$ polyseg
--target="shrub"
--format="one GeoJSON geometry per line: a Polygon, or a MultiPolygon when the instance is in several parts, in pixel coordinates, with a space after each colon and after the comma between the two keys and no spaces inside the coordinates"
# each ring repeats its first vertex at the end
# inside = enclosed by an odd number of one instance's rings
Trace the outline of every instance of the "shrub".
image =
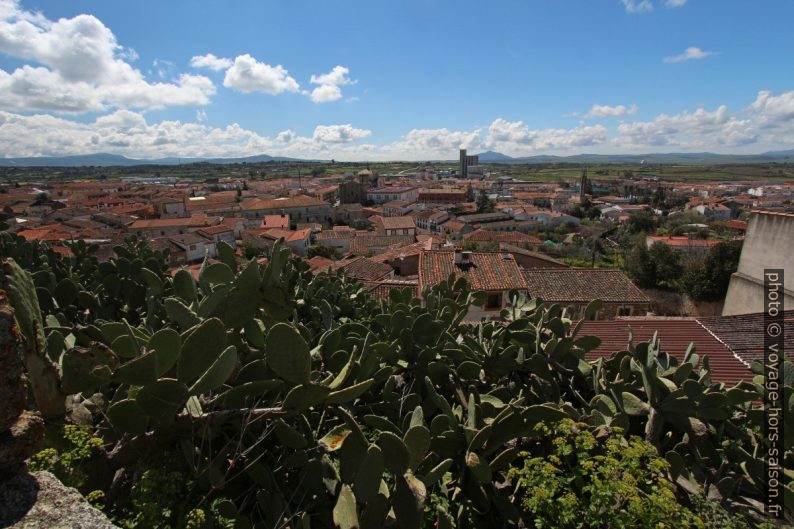
{"type": "Polygon", "coordinates": [[[508,476],[515,481],[521,507],[538,528],[605,528],[609,527],[688,528],[698,521],[692,512],[678,503],[673,486],[663,475],[669,464],[660,457],[652,445],[636,437],[624,438],[616,432],[601,442],[585,424],[565,419],[554,426],[543,424],[536,426],[551,442],[552,448],[546,457],[534,457],[528,452],[522,452],[523,466],[510,468],[508,476]]]}

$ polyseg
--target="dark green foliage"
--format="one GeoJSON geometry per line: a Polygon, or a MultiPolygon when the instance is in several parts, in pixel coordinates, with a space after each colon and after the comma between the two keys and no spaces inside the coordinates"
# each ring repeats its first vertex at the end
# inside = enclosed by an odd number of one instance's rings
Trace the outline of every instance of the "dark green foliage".
{"type": "MultiPolygon", "coordinates": [[[[103,469],[119,476],[113,494],[91,496],[110,514],[141,527],[232,523],[245,527],[312,527],[530,527],[537,522],[521,502],[508,475],[511,465],[522,465],[519,454],[548,455],[557,435],[537,427],[574,419],[583,435],[599,440],[592,457],[600,456],[606,438],[622,443],[634,436],[643,437],[668,464],[633,468],[634,479],[676,483],[647,514],[654,517],[672,505],[690,505],[691,490],[718,498],[729,512],[758,517],[754,507],[763,495],[761,416],[751,405],[764,391],[760,378],[729,388],[712,380],[707,360],[691,350],[682,362],[663,352],[657,340],[632,345],[606,359],[588,363],[584,356],[599,342],[577,335],[580,327],[558,306],[532,303],[513,292],[500,321],[461,325],[470,305],[483,305],[484,293],[472,292],[464,280],[452,278],[423,293],[421,302],[409,290],[393,290],[388,302],[373,301],[358,283],[324,273],[314,275],[279,242],[270,252],[266,266],[251,262],[206,263],[196,281],[182,273],[172,278],[159,255],[131,240],[107,263],[97,263],[89,247],[74,246],[74,258],[64,259],[0,234],[28,272],[17,270],[10,274],[14,282],[37,285],[38,309],[15,299],[18,320],[43,337],[22,343],[27,353],[70,368],[55,372],[51,395],[61,399],[66,421],[81,417],[103,441],[103,469]],[[162,456],[173,466],[160,470],[162,456]],[[67,277],[76,288],[60,286],[67,277]],[[128,282],[116,291],[113,281],[128,282]]],[[[31,376],[34,389],[43,381],[31,376]]],[[[790,466],[791,452],[782,459],[790,466]]]]}
{"type": "Polygon", "coordinates": [[[334,247],[320,244],[308,246],[307,253],[308,258],[318,257],[316,256],[332,259],[339,259],[341,256],[340,252],[334,247]]]}
{"type": "Polygon", "coordinates": [[[717,301],[725,298],[730,280],[731,275],[737,270],[741,251],[741,243],[734,241],[719,243],[711,249],[703,260],[687,267],[681,278],[681,289],[698,301],[717,301]]]}

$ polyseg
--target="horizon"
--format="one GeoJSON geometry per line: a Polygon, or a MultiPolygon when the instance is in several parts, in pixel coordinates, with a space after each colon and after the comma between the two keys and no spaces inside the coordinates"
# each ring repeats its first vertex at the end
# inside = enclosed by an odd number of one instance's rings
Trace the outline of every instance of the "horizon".
{"type": "Polygon", "coordinates": [[[307,15],[305,6],[241,2],[233,10],[216,1],[191,10],[186,3],[121,3],[0,0],[0,156],[4,158],[81,156],[108,153],[142,161],[163,158],[236,158],[264,155],[316,160],[359,161],[453,161],[460,147],[475,153],[494,151],[511,157],[611,155],[628,156],[699,153],[753,155],[794,148],[794,87],[784,67],[794,50],[785,22],[794,16],[794,5],[780,0],[761,10],[738,1],[721,2],[718,10],[695,0],[612,0],[598,4],[578,2],[576,18],[561,4],[506,2],[483,10],[473,3],[413,1],[399,6],[353,2],[343,5],[312,3],[307,15]],[[751,29],[737,36],[721,30],[739,22],[751,29]]]}

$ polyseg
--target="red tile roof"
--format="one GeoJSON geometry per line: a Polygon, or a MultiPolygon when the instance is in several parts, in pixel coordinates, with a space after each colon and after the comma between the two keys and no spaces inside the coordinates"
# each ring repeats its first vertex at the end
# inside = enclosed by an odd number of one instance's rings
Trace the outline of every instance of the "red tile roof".
{"type": "MultiPolygon", "coordinates": [[[[698,322],[718,340],[729,348],[745,362],[750,363],[754,360],[763,360],[764,352],[764,313],[752,313],[740,315],[721,316],[698,318],[698,322]]],[[[783,311],[784,344],[794,344],[794,310],[783,311]]]]}
{"type": "Polygon", "coordinates": [[[479,229],[463,236],[464,241],[485,242],[493,241],[510,243],[540,245],[544,242],[534,236],[520,232],[514,231],[502,232],[490,231],[483,229],[479,229]]]}
{"type": "Polygon", "coordinates": [[[524,271],[530,296],[540,298],[544,301],[553,302],[588,302],[594,299],[600,299],[605,302],[642,303],[650,303],[649,299],[632,282],[621,270],[611,269],[549,268],[532,268],[524,271]]]}
{"type": "Polygon", "coordinates": [[[455,251],[421,251],[419,262],[419,290],[423,291],[426,287],[431,287],[447,279],[452,274],[456,277],[462,277],[466,278],[474,290],[497,291],[513,289],[526,290],[527,283],[520,269],[511,255],[495,252],[460,252],[469,255],[469,261],[459,265],[455,263],[455,251]]]}
{"type": "Polygon", "coordinates": [[[648,237],[655,243],[659,242],[672,247],[710,247],[715,246],[724,241],[713,239],[691,239],[685,236],[663,236],[653,235],[648,237]]]}
{"type": "Polygon", "coordinates": [[[621,320],[586,321],[578,336],[594,335],[601,339],[600,346],[586,355],[588,360],[611,356],[615,352],[625,350],[628,342],[629,327],[633,333],[635,345],[641,342],[650,340],[654,332],[658,332],[662,350],[667,352],[682,361],[685,352],[690,343],[694,343],[696,351],[700,356],[702,361],[703,356],[708,356],[713,379],[731,386],[742,380],[751,380],[753,375],[749,367],[740,361],[725,345],[720,342],[694,319],[627,319],[621,320]]]}

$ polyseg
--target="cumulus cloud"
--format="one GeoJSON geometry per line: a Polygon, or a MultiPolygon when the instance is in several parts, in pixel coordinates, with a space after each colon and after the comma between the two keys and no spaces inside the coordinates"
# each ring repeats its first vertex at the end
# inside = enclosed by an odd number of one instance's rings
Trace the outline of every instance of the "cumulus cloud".
{"type": "Polygon", "coordinates": [[[342,92],[340,87],[344,85],[354,84],[358,82],[348,77],[349,69],[343,66],[337,65],[329,73],[318,75],[312,75],[310,79],[310,83],[319,85],[311,91],[310,96],[311,100],[316,103],[321,103],[334,101],[342,98],[342,92]]]}
{"type": "Polygon", "coordinates": [[[521,121],[511,122],[498,117],[489,127],[486,142],[487,147],[494,150],[501,149],[508,151],[515,152],[521,149],[535,151],[564,151],[574,148],[597,145],[606,141],[608,132],[603,125],[589,126],[582,126],[571,129],[531,129],[521,121]]]}
{"type": "Polygon", "coordinates": [[[319,125],[316,127],[312,136],[314,140],[326,143],[346,143],[365,138],[371,134],[370,130],[356,128],[349,124],[341,125],[328,125],[330,126],[319,125]]]}
{"type": "Polygon", "coordinates": [[[290,130],[282,131],[272,138],[244,128],[235,123],[224,127],[214,127],[199,122],[187,123],[176,120],[166,120],[150,124],[142,113],[122,109],[99,117],[94,122],[80,122],[45,114],[23,115],[0,110],[0,157],[39,156],[108,152],[143,158],[153,158],[169,156],[192,157],[231,157],[267,153],[277,155],[315,157],[330,152],[351,153],[358,148],[356,141],[369,135],[371,131],[354,127],[348,124],[318,126],[311,136],[301,136],[290,130]]]}
{"type": "Polygon", "coordinates": [[[233,63],[232,59],[217,57],[213,54],[209,53],[201,56],[193,56],[190,61],[190,66],[194,68],[207,68],[215,71],[219,71],[227,69],[231,67],[233,63]]]}
{"type": "Polygon", "coordinates": [[[671,8],[681,7],[685,5],[687,2],[687,0],[665,0],[665,6],[671,8]]]}
{"type": "Polygon", "coordinates": [[[120,46],[113,32],[94,16],[84,14],[51,22],[42,14],[21,9],[17,0],[1,0],[0,5],[0,52],[23,61],[32,61],[38,65],[26,64],[10,72],[0,69],[0,105],[6,109],[37,110],[78,113],[103,110],[109,107],[125,107],[147,109],[175,105],[206,105],[215,91],[213,83],[207,77],[184,74],[174,81],[153,83],[148,82],[141,73],[127,62],[138,57],[134,50],[120,46]]]}
{"type": "Polygon", "coordinates": [[[223,127],[210,126],[197,115],[196,121],[188,123],[175,120],[148,122],[144,113],[121,108],[96,118],[93,122],[80,121],[43,114],[26,114],[0,111],[0,156],[12,157],[112,152],[138,158],[152,158],[168,156],[195,157],[231,157],[266,153],[274,155],[321,159],[354,160],[408,160],[455,159],[459,148],[466,148],[475,153],[490,149],[510,155],[601,153],[688,152],[708,151],[734,153],[751,153],[790,147],[794,142],[794,91],[779,93],[760,91],[751,103],[732,112],[725,105],[659,115],[649,120],[623,122],[611,127],[582,125],[571,128],[536,128],[521,121],[498,118],[485,127],[476,127],[470,130],[452,130],[445,128],[410,130],[395,141],[378,144],[361,142],[374,134],[371,130],[348,124],[320,125],[303,135],[292,130],[283,130],[270,137],[234,124],[223,127]]]}
{"type": "Polygon", "coordinates": [[[249,54],[245,54],[236,57],[233,63],[226,72],[223,83],[228,88],[232,88],[245,93],[258,92],[274,95],[284,92],[298,92],[300,87],[297,81],[289,75],[288,71],[281,65],[272,66],[257,60],[249,54]]]}
{"type": "Polygon", "coordinates": [[[678,63],[690,60],[701,60],[713,56],[718,55],[718,52],[709,51],[705,51],[697,47],[689,47],[680,54],[663,58],[663,62],[668,63],[678,63]]]}
{"type": "Polygon", "coordinates": [[[622,4],[623,4],[626,11],[630,13],[635,13],[648,12],[653,10],[653,3],[649,0],[621,0],[622,4]]]}
{"type": "Polygon", "coordinates": [[[587,118],[612,117],[620,117],[635,114],[638,110],[636,103],[628,107],[624,105],[611,106],[594,104],[590,110],[585,116],[587,118]]]}
{"type": "Polygon", "coordinates": [[[766,127],[791,126],[794,121],[794,91],[786,92],[778,96],[774,96],[771,91],[760,91],[757,96],[756,100],[747,109],[753,113],[761,126],[766,127]]]}
{"type": "Polygon", "coordinates": [[[693,112],[686,111],[673,115],[662,114],[650,121],[619,124],[618,128],[619,140],[629,146],[643,146],[654,147],[667,146],[680,147],[689,150],[693,148],[704,148],[723,145],[738,145],[755,142],[758,138],[755,125],[751,120],[741,119],[729,113],[726,106],[723,105],[712,111],[700,108],[693,112]]]}

